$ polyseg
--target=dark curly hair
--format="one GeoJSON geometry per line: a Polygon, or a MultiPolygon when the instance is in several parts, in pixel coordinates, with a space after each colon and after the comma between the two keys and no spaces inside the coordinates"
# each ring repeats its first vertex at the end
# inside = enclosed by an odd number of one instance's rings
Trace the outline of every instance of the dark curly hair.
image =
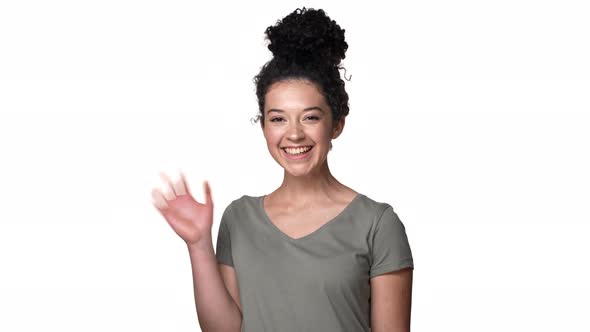
{"type": "Polygon", "coordinates": [[[297,9],[272,26],[268,27],[265,32],[269,50],[273,53],[273,58],[265,64],[254,78],[259,108],[259,113],[255,121],[261,119],[261,126],[264,127],[265,118],[264,111],[265,96],[270,86],[277,82],[290,79],[302,79],[310,81],[315,84],[330,106],[334,125],[343,117],[347,116],[349,112],[348,97],[344,82],[340,77],[339,69],[343,69],[340,63],[345,57],[345,53],[348,47],[344,37],[345,30],[341,28],[335,21],[330,19],[322,9],[303,8],[297,9]]]}

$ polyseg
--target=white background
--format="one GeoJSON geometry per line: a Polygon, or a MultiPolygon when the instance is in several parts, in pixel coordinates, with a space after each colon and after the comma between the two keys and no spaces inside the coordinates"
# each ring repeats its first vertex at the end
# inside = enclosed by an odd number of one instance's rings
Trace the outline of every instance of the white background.
{"type": "Polygon", "coordinates": [[[349,50],[343,63],[353,80],[346,82],[351,108],[343,134],[336,140],[328,158],[332,172],[343,183],[376,200],[390,203],[404,222],[415,259],[412,317],[412,331],[589,331],[590,272],[588,268],[590,205],[589,147],[590,137],[590,12],[584,1],[410,1],[384,3],[320,1],[215,2],[179,1],[18,1],[0,2],[0,331],[198,331],[189,258],[185,245],[151,204],[150,188],[160,185],[159,170],[176,177],[178,168],[185,171],[198,200],[202,200],[202,180],[210,180],[215,206],[214,235],[225,205],[244,194],[260,195],[272,192],[282,181],[283,170],[271,157],[258,124],[249,123],[258,111],[252,78],[270,57],[263,35],[265,28],[302,5],[323,9],[345,29],[349,50]]]}

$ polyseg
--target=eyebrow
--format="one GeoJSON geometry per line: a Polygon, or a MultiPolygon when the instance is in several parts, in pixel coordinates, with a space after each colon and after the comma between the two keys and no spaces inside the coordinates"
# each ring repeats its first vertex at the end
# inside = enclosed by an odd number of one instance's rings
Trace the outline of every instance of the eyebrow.
{"type": "MultiPolygon", "coordinates": [[[[314,107],[310,107],[306,108],[303,110],[304,112],[314,110],[318,110],[323,113],[324,113],[324,110],[321,108],[317,106],[312,106],[314,107]]],[[[267,113],[268,114],[270,114],[272,112],[284,113],[286,111],[279,109],[269,109],[267,113]]]]}

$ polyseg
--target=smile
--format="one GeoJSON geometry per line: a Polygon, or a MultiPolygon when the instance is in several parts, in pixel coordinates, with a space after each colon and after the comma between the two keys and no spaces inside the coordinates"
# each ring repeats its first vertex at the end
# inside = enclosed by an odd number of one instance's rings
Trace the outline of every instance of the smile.
{"type": "Polygon", "coordinates": [[[293,148],[281,148],[287,158],[294,160],[304,159],[305,158],[309,155],[310,155],[310,151],[312,150],[313,146],[307,146],[309,147],[293,148]]]}

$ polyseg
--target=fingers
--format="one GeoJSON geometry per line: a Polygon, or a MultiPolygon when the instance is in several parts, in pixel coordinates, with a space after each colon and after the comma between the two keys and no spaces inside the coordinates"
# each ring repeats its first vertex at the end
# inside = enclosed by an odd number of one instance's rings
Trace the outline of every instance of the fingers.
{"type": "Polygon", "coordinates": [[[174,192],[175,190],[175,195],[177,196],[186,195],[186,189],[182,180],[180,180],[172,183],[173,187],[174,192]]]}
{"type": "Polygon", "coordinates": [[[169,176],[164,173],[165,172],[160,172],[159,175],[163,182],[165,188],[164,195],[167,200],[173,200],[176,198],[176,194],[174,189],[172,185],[172,181],[169,176]]]}
{"type": "Polygon", "coordinates": [[[152,199],[152,203],[160,210],[164,210],[168,208],[168,205],[165,197],[159,189],[155,188],[154,188],[151,193],[152,199]]]}
{"type": "MultiPolygon", "coordinates": [[[[177,196],[186,195],[193,196],[189,188],[189,186],[185,176],[183,172],[179,168],[180,178],[178,181],[172,181],[170,177],[166,174],[164,172],[160,172],[159,175],[162,180],[164,185],[164,191],[156,190],[151,191],[154,198],[154,204],[158,203],[160,206],[164,206],[164,202],[167,206],[167,201],[175,200],[177,196]]],[[[206,204],[212,203],[211,190],[208,181],[204,181],[204,187],[206,204]]]]}
{"type": "Polygon", "coordinates": [[[180,179],[179,186],[182,187],[183,194],[193,196],[190,190],[188,183],[184,174],[180,169],[179,171],[180,175],[180,179]]]}

